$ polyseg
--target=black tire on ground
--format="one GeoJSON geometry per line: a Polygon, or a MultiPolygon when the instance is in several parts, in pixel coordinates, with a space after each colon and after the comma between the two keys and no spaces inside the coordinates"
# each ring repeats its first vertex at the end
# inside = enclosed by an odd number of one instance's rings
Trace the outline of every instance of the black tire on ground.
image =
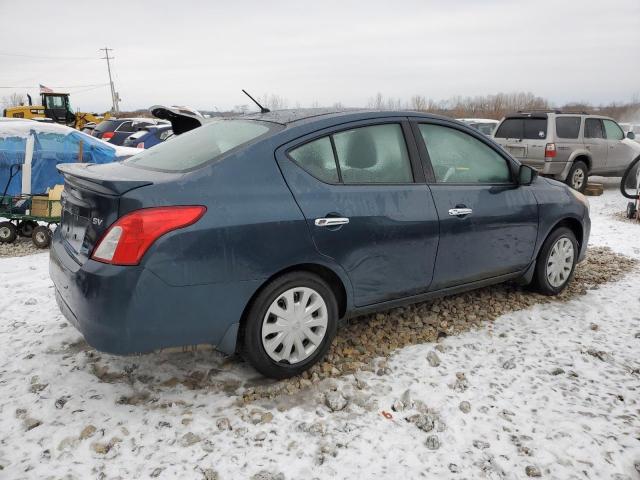
{"type": "Polygon", "coordinates": [[[635,202],[628,202],[626,210],[626,214],[627,218],[631,219],[635,219],[637,214],[637,210],[635,202]]]}
{"type": "Polygon", "coordinates": [[[3,221],[5,222],[0,222],[0,243],[11,243],[15,241],[17,237],[17,229],[15,225],[7,221],[3,221]]]}
{"type": "Polygon", "coordinates": [[[572,166],[569,172],[565,181],[567,185],[576,190],[580,192],[584,192],[587,186],[588,180],[588,167],[584,162],[580,161],[575,161],[572,166]]]}
{"type": "Polygon", "coordinates": [[[285,274],[275,279],[264,288],[251,303],[246,316],[241,326],[239,350],[242,356],[257,370],[265,376],[276,379],[288,378],[301,373],[323,358],[330,346],[336,332],[338,320],[338,305],[334,294],[332,290],[323,279],[309,272],[300,271],[285,274]],[[271,305],[284,293],[293,288],[310,288],[320,295],[326,306],[327,323],[323,338],[307,359],[292,364],[272,359],[266,351],[262,341],[262,332],[264,320],[271,305]]]}
{"type": "Polygon", "coordinates": [[[640,164],[636,164],[632,169],[628,175],[627,174],[625,185],[626,188],[634,193],[636,193],[635,191],[637,186],[636,184],[637,180],[636,176],[640,164]]]}
{"type": "Polygon", "coordinates": [[[38,226],[34,228],[32,235],[32,241],[34,245],[38,248],[43,249],[49,247],[51,242],[52,232],[48,227],[44,226],[38,226]]]}
{"type": "MultiPolygon", "coordinates": [[[[573,277],[579,253],[579,247],[575,235],[569,228],[563,227],[559,227],[552,231],[545,241],[538,255],[532,285],[536,290],[545,295],[557,295],[563,291],[573,277]],[[553,281],[553,270],[558,264],[558,256],[554,260],[551,256],[557,243],[559,246],[566,245],[566,241],[570,242],[573,251],[569,271],[565,270],[560,272],[557,277],[553,281]]],[[[560,255],[560,260],[569,258],[562,254],[562,250],[560,248],[555,255],[560,255]]]]}
{"type": "Polygon", "coordinates": [[[38,226],[37,222],[30,220],[26,220],[18,223],[18,234],[23,237],[31,237],[34,229],[38,226]]]}

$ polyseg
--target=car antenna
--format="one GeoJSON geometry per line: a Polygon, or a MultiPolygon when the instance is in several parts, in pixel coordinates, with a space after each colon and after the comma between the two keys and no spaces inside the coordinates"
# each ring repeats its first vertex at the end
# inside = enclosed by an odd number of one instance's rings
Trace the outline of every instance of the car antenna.
{"type": "Polygon", "coordinates": [[[248,96],[260,109],[261,113],[269,113],[270,111],[269,109],[264,107],[247,92],[246,90],[242,89],[242,92],[248,96]]]}

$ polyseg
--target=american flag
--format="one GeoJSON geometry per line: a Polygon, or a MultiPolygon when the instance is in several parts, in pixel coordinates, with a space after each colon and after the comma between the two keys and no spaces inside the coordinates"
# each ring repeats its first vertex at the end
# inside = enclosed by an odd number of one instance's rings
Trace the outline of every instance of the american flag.
{"type": "Polygon", "coordinates": [[[40,89],[40,93],[53,93],[55,92],[51,89],[41,84],[39,85],[40,89]]]}

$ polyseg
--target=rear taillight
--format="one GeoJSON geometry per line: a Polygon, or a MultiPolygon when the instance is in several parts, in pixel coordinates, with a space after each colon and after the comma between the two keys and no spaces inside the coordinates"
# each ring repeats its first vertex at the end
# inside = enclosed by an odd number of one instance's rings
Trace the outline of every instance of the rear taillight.
{"type": "Polygon", "coordinates": [[[108,141],[114,136],[115,132],[104,132],[101,137],[102,140],[108,141]]]}
{"type": "Polygon", "coordinates": [[[545,147],[545,158],[552,158],[556,157],[556,147],[555,143],[547,143],[545,147]]]}
{"type": "Polygon", "coordinates": [[[144,142],[141,142],[137,144],[136,147],[137,148],[143,149],[145,148],[144,146],[144,142]]]}
{"type": "Polygon", "coordinates": [[[138,210],[125,215],[116,221],[107,231],[98,243],[92,254],[91,258],[100,262],[118,265],[137,265],[151,245],[161,236],[171,231],[189,226],[198,221],[206,211],[206,206],[171,206],[169,207],[155,207],[138,210]]]}

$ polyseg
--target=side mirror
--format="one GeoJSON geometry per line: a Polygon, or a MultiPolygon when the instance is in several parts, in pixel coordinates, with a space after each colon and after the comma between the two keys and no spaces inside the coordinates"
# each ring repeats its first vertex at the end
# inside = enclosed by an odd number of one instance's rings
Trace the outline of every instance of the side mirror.
{"type": "Polygon", "coordinates": [[[531,185],[534,180],[538,174],[537,170],[527,165],[521,165],[519,169],[518,176],[518,183],[521,185],[531,185]]]}
{"type": "Polygon", "coordinates": [[[635,139],[635,133],[633,131],[629,131],[626,136],[628,139],[633,140],[635,139]]]}

